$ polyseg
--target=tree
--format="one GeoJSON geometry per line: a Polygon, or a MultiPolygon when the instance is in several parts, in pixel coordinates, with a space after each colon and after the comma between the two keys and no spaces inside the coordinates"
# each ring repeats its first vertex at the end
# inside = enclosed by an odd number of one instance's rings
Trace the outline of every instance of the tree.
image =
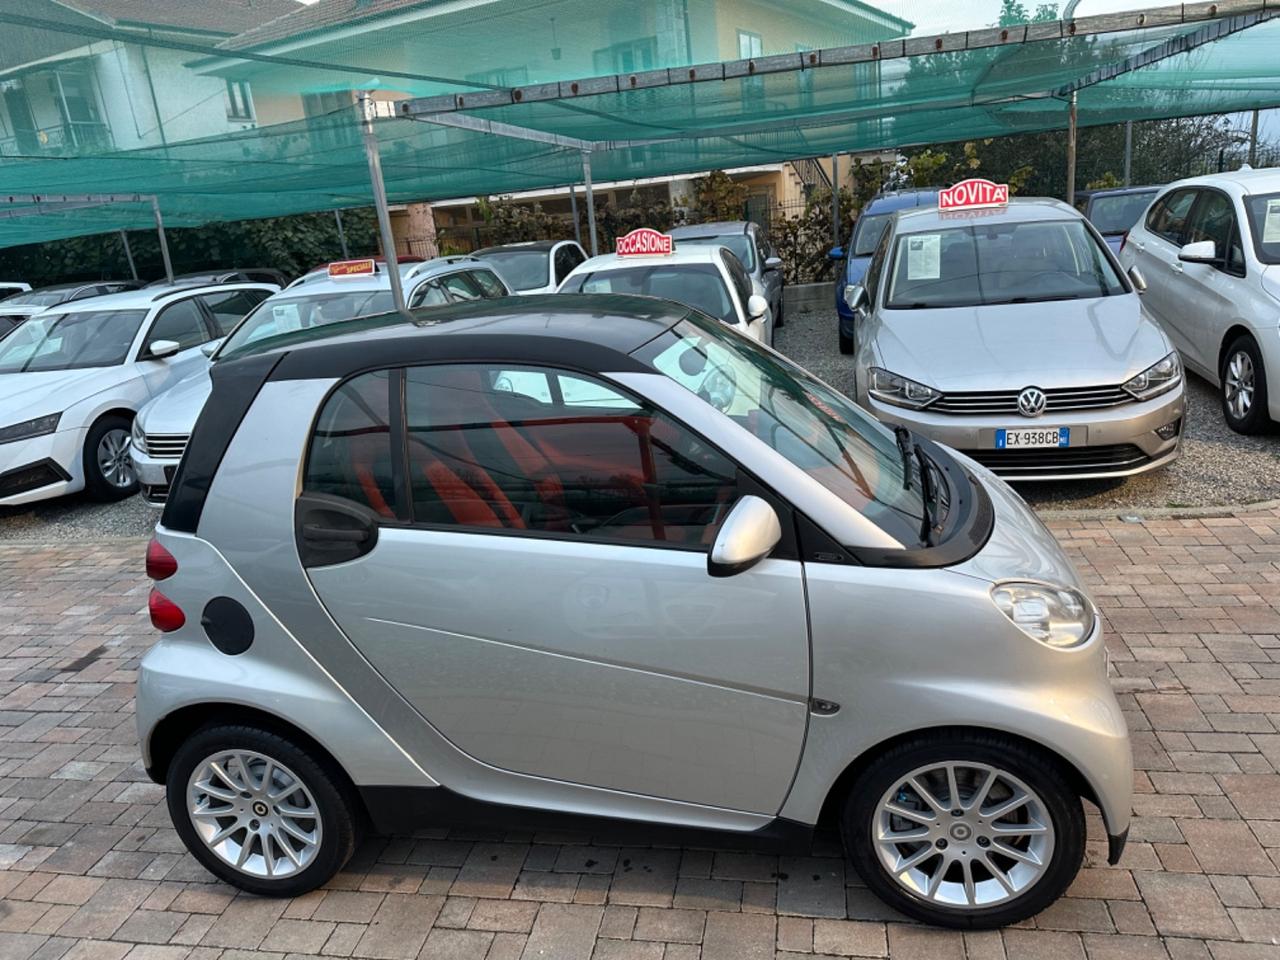
{"type": "Polygon", "coordinates": [[[691,219],[706,222],[724,220],[738,220],[742,218],[749,193],[748,188],[720,170],[714,170],[706,176],[693,181],[693,202],[690,213],[691,219]]]}

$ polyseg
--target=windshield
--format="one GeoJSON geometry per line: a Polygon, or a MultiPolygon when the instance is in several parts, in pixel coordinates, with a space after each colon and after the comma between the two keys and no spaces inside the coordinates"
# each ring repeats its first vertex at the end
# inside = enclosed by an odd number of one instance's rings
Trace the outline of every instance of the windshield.
{"type": "Polygon", "coordinates": [[[41,316],[28,321],[0,344],[0,374],[9,373],[64,370],[112,366],[122,364],[146,314],[145,310],[127,311],[88,311],[41,316]]]}
{"type": "Polygon", "coordinates": [[[916,470],[906,466],[893,434],[852,402],[784,358],[747,338],[728,333],[708,319],[692,314],[643,349],[639,359],[713,405],[905,545],[918,546],[924,509],[916,470]],[[913,471],[909,490],[904,488],[904,469],[913,471]]]}
{"type": "Polygon", "coordinates": [[[850,244],[849,257],[868,257],[873,254],[892,216],[892,212],[883,214],[865,215],[860,216],[855,227],[850,244]]]}
{"type": "Polygon", "coordinates": [[[1280,264],[1280,192],[1265,195],[1249,196],[1244,200],[1252,232],[1258,259],[1265,264],[1280,264]]]}
{"type": "Polygon", "coordinates": [[[78,288],[71,287],[37,290],[21,293],[4,299],[3,303],[7,306],[17,305],[40,306],[51,306],[59,304],[67,300],[78,288]]]}
{"type": "Polygon", "coordinates": [[[711,264],[660,264],[586,273],[569,278],[561,292],[638,294],[664,298],[686,305],[730,324],[737,324],[738,318],[736,308],[719,269],[711,264]]]}
{"type": "Polygon", "coordinates": [[[684,245],[712,245],[726,247],[741,260],[748,273],[753,272],[755,268],[754,245],[746,234],[731,234],[729,235],[689,237],[682,236],[675,239],[674,244],[677,248],[684,245]]]}
{"type": "Polygon", "coordinates": [[[394,309],[390,290],[352,290],[287,297],[276,296],[265,300],[233,329],[215,355],[216,360],[226,358],[251,344],[284,334],[365,316],[387,313],[394,309]]]}
{"type": "Polygon", "coordinates": [[[546,250],[506,250],[480,254],[482,259],[492,264],[511,289],[518,290],[527,290],[545,287],[549,282],[549,264],[550,252],[546,250]]]}
{"type": "Polygon", "coordinates": [[[1153,189],[1146,192],[1116,195],[1095,196],[1090,202],[1088,217],[1099,232],[1105,235],[1124,233],[1134,225],[1145,211],[1158,191],[1153,189]]]}
{"type": "Polygon", "coordinates": [[[976,224],[903,235],[897,238],[886,307],[899,309],[957,307],[1094,298],[1125,293],[1126,289],[1097,240],[1079,220],[976,224]]]}

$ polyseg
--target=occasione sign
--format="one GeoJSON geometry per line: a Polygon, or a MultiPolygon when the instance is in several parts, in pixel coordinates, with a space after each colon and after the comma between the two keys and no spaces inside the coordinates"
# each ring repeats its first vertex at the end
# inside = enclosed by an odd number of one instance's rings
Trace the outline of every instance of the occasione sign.
{"type": "Polygon", "coordinates": [[[959,182],[951,187],[939,191],[938,206],[940,210],[949,210],[983,208],[1006,206],[1009,201],[1009,189],[1007,184],[997,184],[986,179],[974,178],[959,182]]]}
{"type": "Polygon", "coordinates": [[[375,271],[375,261],[370,258],[365,259],[333,262],[329,264],[328,273],[331,278],[337,278],[374,275],[375,271]]]}
{"type": "Polygon", "coordinates": [[[673,242],[671,237],[651,228],[639,228],[617,239],[615,248],[618,256],[664,256],[671,255],[673,251],[673,242]]]}

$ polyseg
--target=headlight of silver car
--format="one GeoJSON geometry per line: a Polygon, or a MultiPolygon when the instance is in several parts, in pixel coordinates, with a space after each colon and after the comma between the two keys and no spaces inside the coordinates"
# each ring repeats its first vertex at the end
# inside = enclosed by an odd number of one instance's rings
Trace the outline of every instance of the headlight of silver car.
{"type": "Polygon", "coordinates": [[[5,427],[0,427],[0,443],[5,443],[28,439],[54,433],[60,420],[61,412],[49,415],[40,417],[5,427]]]}
{"type": "Polygon", "coordinates": [[[1071,648],[1084,643],[1092,633],[1095,617],[1092,605],[1084,596],[1074,589],[1027,582],[998,583],[991,589],[991,597],[996,606],[1023,632],[1034,639],[1054,648],[1071,648]]]}
{"type": "Polygon", "coordinates": [[[916,409],[921,409],[938,398],[941,394],[932,388],[910,379],[877,367],[870,367],[869,393],[878,400],[895,405],[916,409]]]}
{"type": "Polygon", "coordinates": [[[1176,350],[1128,381],[1121,387],[1139,400],[1149,399],[1168,391],[1179,383],[1182,376],[1180,361],[1176,350]]]}
{"type": "Polygon", "coordinates": [[[142,428],[139,418],[135,417],[132,424],[131,431],[131,439],[134,446],[140,453],[145,454],[148,452],[145,434],[142,428]]]}

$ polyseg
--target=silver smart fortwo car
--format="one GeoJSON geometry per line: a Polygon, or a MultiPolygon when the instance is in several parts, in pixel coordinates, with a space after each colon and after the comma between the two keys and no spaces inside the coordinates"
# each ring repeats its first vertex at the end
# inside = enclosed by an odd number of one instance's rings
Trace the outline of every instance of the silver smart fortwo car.
{"type": "Polygon", "coordinates": [[[900,910],[935,924],[975,927],[1022,921],[1065,891],[1083,861],[1085,798],[1100,809],[1115,863],[1129,829],[1132,769],[1127,726],[1109,684],[1099,615],[1057,543],[1009,488],[978,465],[923,438],[909,449],[850,401],[774,352],[717,321],[661,299],[562,294],[440,307],[411,323],[398,315],[361,319],[256,342],[213,366],[213,394],[197,424],[147,556],[153,621],[164,634],[141,662],[136,707],[146,770],[166,788],[172,822],[194,856],[221,879],[259,894],[294,895],[326,882],[351,854],[366,816],[381,831],[446,822],[465,809],[490,823],[525,822],[533,809],[802,842],[825,809],[839,822],[850,860],[869,886],[900,910]]]}

